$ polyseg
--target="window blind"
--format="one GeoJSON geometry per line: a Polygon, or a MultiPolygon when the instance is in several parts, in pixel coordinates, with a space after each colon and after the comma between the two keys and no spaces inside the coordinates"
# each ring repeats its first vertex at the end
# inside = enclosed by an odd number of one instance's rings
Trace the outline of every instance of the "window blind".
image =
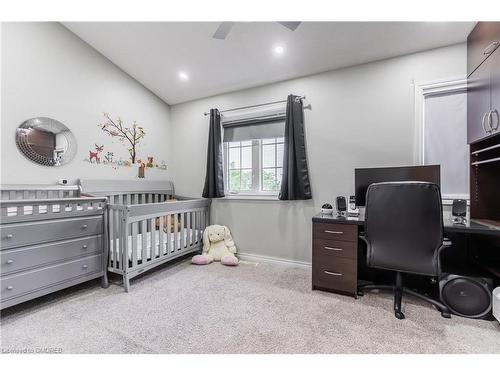
{"type": "Polygon", "coordinates": [[[260,122],[251,124],[224,126],[224,133],[223,138],[224,142],[231,142],[246,141],[255,139],[278,138],[284,137],[284,117],[282,121],[273,120],[273,122],[260,122]]]}
{"type": "Polygon", "coordinates": [[[223,142],[229,142],[246,141],[256,139],[277,138],[284,137],[284,127],[286,104],[277,104],[279,105],[266,106],[248,111],[236,111],[223,115],[222,123],[224,131],[223,142]]]}
{"type": "Polygon", "coordinates": [[[424,107],[424,133],[423,164],[428,165],[441,164],[441,191],[444,198],[469,197],[469,155],[467,141],[466,92],[455,92],[441,95],[432,95],[425,98],[424,107]]]}

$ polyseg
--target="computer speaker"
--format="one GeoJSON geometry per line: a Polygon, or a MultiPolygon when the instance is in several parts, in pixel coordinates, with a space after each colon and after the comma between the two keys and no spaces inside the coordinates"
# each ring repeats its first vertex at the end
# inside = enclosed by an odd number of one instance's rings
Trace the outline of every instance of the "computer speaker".
{"type": "Polygon", "coordinates": [[[460,199],[454,199],[452,203],[452,215],[458,217],[464,217],[466,216],[467,208],[467,204],[466,200],[460,199]]]}
{"type": "Polygon", "coordinates": [[[448,307],[453,314],[470,318],[482,318],[489,314],[492,308],[492,297],[493,281],[487,278],[466,276],[451,274],[445,274],[440,277],[439,286],[441,301],[448,307]]]}

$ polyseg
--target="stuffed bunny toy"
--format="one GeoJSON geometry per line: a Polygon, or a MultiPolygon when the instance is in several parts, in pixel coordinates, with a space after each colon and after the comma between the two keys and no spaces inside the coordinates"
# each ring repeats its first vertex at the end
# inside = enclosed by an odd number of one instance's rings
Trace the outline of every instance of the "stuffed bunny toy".
{"type": "Polygon", "coordinates": [[[214,261],[220,261],[222,265],[235,266],[238,264],[238,260],[235,255],[236,251],[237,251],[235,245],[228,227],[219,225],[211,225],[206,228],[203,233],[203,249],[201,255],[195,255],[192,259],[192,264],[203,265],[211,263],[214,261]]]}

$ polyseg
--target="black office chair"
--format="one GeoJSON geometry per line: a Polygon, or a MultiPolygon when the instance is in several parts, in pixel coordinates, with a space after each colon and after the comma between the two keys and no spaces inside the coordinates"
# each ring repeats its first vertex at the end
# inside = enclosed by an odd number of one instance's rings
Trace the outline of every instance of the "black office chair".
{"type": "Polygon", "coordinates": [[[404,319],[404,315],[401,310],[402,293],[406,293],[428,302],[436,307],[444,318],[450,318],[450,313],[447,307],[440,302],[404,287],[402,283],[402,273],[407,273],[437,277],[440,273],[440,252],[451,244],[443,242],[443,223],[441,197],[437,184],[421,182],[389,182],[371,184],[367,190],[365,216],[365,233],[360,237],[367,243],[367,266],[375,268],[396,271],[396,280],[395,285],[366,285],[358,287],[358,295],[363,295],[363,291],[377,289],[394,291],[394,306],[395,316],[399,319],[404,319]]]}

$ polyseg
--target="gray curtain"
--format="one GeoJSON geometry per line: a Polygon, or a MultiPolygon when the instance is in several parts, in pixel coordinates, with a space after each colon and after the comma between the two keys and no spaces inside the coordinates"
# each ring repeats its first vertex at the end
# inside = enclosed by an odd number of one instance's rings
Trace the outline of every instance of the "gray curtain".
{"type": "Polygon", "coordinates": [[[216,109],[210,109],[209,137],[207,155],[207,163],[205,183],[202,195],[205,198],[215,198],[224,197],[223,159],[222,154],[222,138],[221,117],[219,111],[216,109]]]}
{"type": "Polygon", "coordinates": [[[287,99],[286,117],[285,124],[284,151],[283,172],[280,192],[279,197],[280,200],[306,200],[312,198],[310,185],[306,151],[302,100],[298,97],[290,94],[287,99]]]}

